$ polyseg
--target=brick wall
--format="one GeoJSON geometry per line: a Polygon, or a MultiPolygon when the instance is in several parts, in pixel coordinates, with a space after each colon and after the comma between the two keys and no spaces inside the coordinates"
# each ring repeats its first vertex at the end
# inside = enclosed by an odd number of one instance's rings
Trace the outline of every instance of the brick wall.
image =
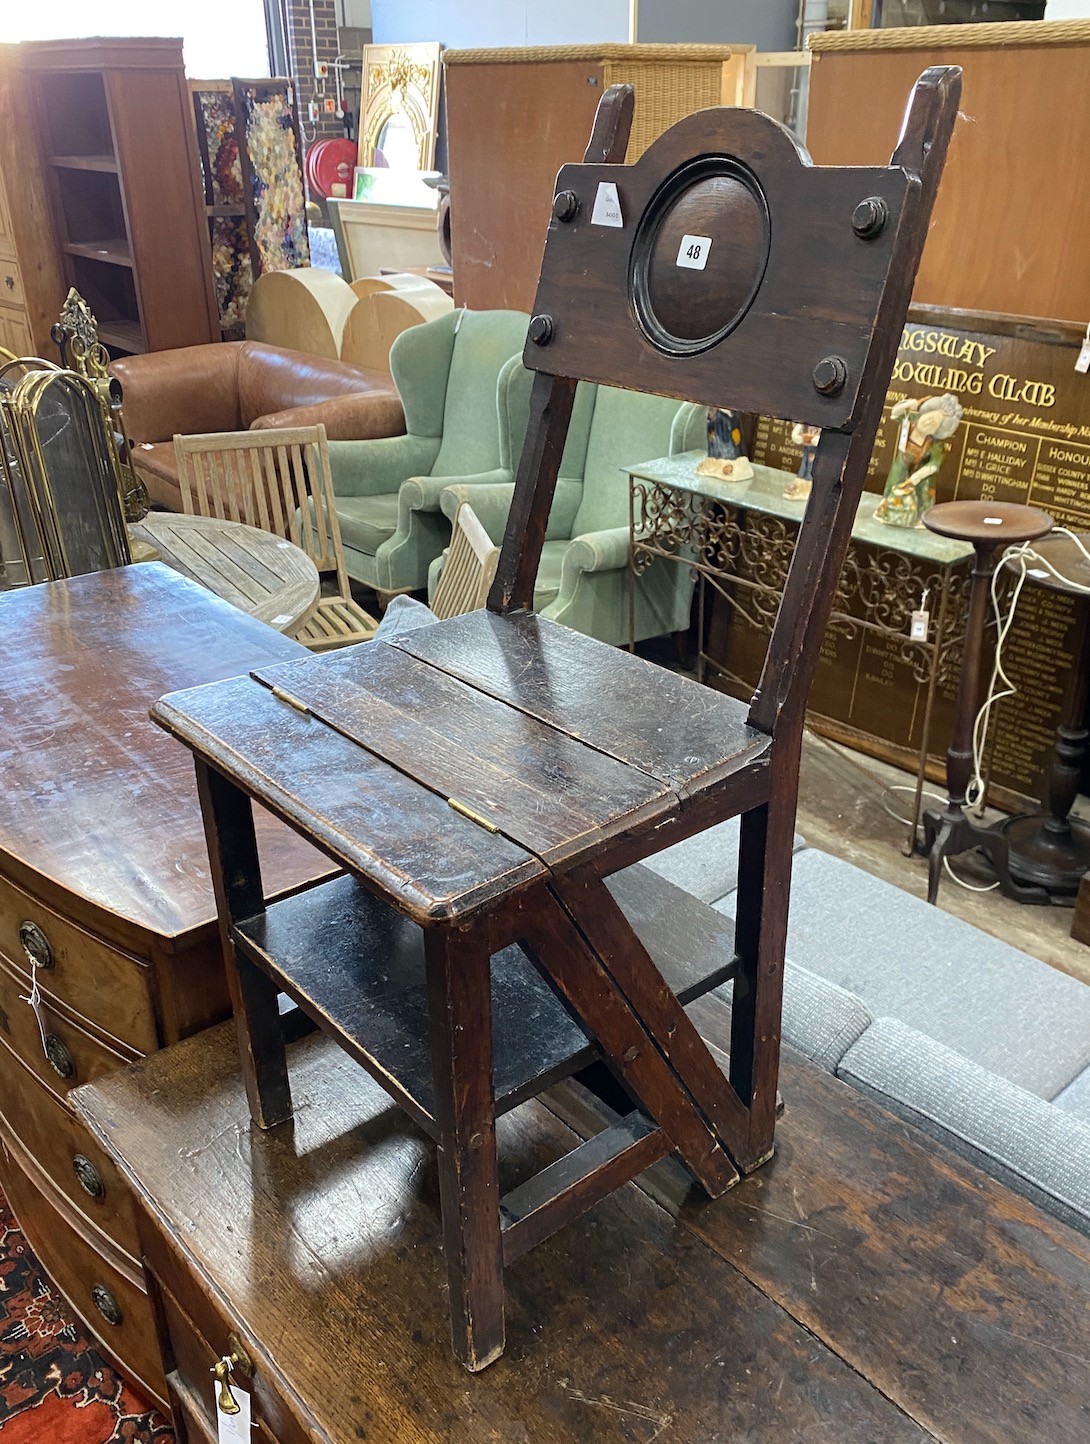
{"type": "Polygon", "coordinates": [[[318,139],[343,136],[342,122],[337,114],[327,114],[322,107],[325,98],[335,98],[336,90],[332,66],[338,51],[337,17],[335,0],[313,0],[314,28],[317,40],[317,60],[330,66],[330,77],[324,81],[316,79],[314,72],[315,58],[311,22],[311,7],[306,0],[284,0],[287,23],[287,36],[290,70],[297,87],[298,104],[304,139],[304,153],[308,145],[318,139]],[[313,99],[319,104],[319,118],[316,124],[309,120],[308,107],[313,99]]]}

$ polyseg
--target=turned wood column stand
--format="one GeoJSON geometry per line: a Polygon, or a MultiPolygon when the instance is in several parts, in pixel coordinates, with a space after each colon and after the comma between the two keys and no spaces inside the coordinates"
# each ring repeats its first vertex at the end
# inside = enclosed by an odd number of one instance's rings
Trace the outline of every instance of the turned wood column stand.
{"type": "MultiPolygon", "coordinates": [[[[1090,608],[1081,606],[1079,653],[1068,677],[1041,811],[1011,817],[1001,825],[1009,848],[1008,870],[1017,881],[1042,887],[1056,904],[1073,906],[1082,876],[1090,869],[1090,827],[1069,815],[1079,790],[1088,737],[1084,719],[1090,678],[1090,608]]],[[[1059,534],[1042,539],[1035,548],[1062,576],[1030,568],[1026,580],[1085,604],[1087,593],[1065,583],[1061,577],[1090,588],[1090,562],[1073,539],[1059,534]]],[[[1090,544],[1089,533],[1079,538],[1085,546],[1090,544]]]]}
{"type": "Polygon", "coordinates": [[[967,812],[967,795],[973,772],[973,731],[981,700],[981,668],[985,627],[997,549],[1039,538],[1052,529],[1052,518],[1044,511],[1023,505],[990,501],[955,501],[936,505],[923,514],[923,524],[936,534],[970,542],[975,551],[962,667],[956,696],[953,731],[946,759],[948,801],[942,813],[931,810],[924,812],[925,849],[929,860],[928,902],[936,903],[944,859],[975,849],[982,851],[994,867],[1001,892],[1017,901],[1032,903],[1049,901],[1042,888],[1022,886],[1012,878],[1008,862],[1008,839],[1002,831],[973,819],[967,812]]]}

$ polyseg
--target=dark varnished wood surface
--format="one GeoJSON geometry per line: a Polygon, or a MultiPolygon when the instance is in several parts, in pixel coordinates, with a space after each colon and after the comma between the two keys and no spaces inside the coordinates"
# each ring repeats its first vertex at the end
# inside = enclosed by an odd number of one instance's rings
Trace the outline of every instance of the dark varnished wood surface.
{"type": "MultiPolygon", "coordinates": [[[[121,943],[146,950],[149,936],[172,941],[213,924],[215,909],[190,757],[148,721],[148,708],[165,690],[229,677],[259,662],[296,658],[304,649],[158,564],[148,564],[0,594],[0,629],[7,640],[0,658],[0,752],[4,780],[0,808],[0,853],[4,870],[39,895],[121,943]]],[[[319,875],[326,867],[319,855],[267,818],[260,829],[268,882],[279,891],[319,875]]]]}
{"type": "MultiPolygon", "coordinates": [[[[341,1054],[318,1039],[300,1044],[292,1061],[300,1107],[294,1125],[262,1136],[251,1132],[229,1030],[216,1029],[173,1050],[142,1071],[80,1096],[94,1127],[120,1155],[138,1161],[138,1194],[160,1219],[157,1230],[170,1242],[151,1251],[152,1266],[169,1286],[189,1270],[242,1330],[257,1367],[254,1394],[285,1393],[279,1375],[299,1394],[298,1413],[314,1440],[435,1441],[525,1441],[530,1444],[668,1440],[915,1440],[927,1437],[871,1387],[644,1196],[626,1188],[508,1271],[508,1349],[502,1361],[470,1381],[450,1356],[442,1307],[435,1158],[374,1085],[341,1054]]],[[[571,1145],[571,1134],[537,1103],[498,1125],[505,1182],[535,1171],[571,1145]]]]}
{"type": "Polygon", "coordinates": [[[254,810],[259,821],[264,808],[276,810],[337,860],[356,870],[405,914],[419,919],[452,914],[543,877],[545,869],[538,860],[502,836],[488,832],[455,811],[446,802],[323,723],[275,697],[270,689],[245,676],[220,685],[166,696],[153,708],[153,718],[200,757],[230,773],[233,782],[261,798],[264,807],[254,810]]]}
{"type": "MultiPolygon", "coordinates": [[[[714,1203],[674,1194],[674,1165],[661,1165],[646,1178],[668,1210],[634,1187],[624,1188],[508,1270],[508,1347],[504,1359],[469,1380],[449,1355],[442,1303],[435,1163],[430,1146],[346,1056],[317,1036],[292,1047],[291,1057],[297,1120],[264,1135],[251,1131],[230,1028],[218,1028],[79,1092],[78,1106],[155,1219],[152,1267],[243,1332],[258,1364],[257,1399],[292,1385],[310,1438],[405,1444],[494,1440],[536,1444],[736,1441],[988,1441],[1078,1444],[1088,1436],[1083,1363],[1090,1348],[1090,1244],[833,1079],[787,1057],[783,1075],[787,1105],[774,1162],[714,1203]]],[[[501,1173],[506,1187],[571,1147],[572,1134],[538,1102],[509,1114],[499,1125],[501,1173]]],[[[710,999],[693,1007],[704,1035],[724,1046],[730,1033],[725,1008],[710,999]]]]}
{"type": "MultiPolygon", "coordinates": [[[[592,844],[608,840],[618,829],[650,823],[675,807],[674,792],[650,777],[569,737],[563,730],[549,725],[393,648],[381,645],[254,671],[255,679],[293,694],[315,716],[404,772],[445,800],[453,796],[551,868],[592,844]]],[[[457,657],[457,642],[447,639],[453,655],[457,657]]]]}
{"type": "MultiPolygon", "coordinates": [[[[350,877],[341,877],[275,904],[237,928],[238,943],[260,965],[276,973],[292,996],[312,1016],[335,1030],[343,1045],[362,1060],[429,1132],[435,1132],[435,1092],[429,1047],[422,929],[371,896],[350,877]]],[[[518,946],[510,945],[494,956],[492,971],[494,1042],[493,1086],[497,1111],[504,1112],[594,1060],[595,1050],[518,946]]],[[[672,990],[685,1002],[733,975],[734,925],[651,871],[637,866],[611,878],[610,889],[672,990]],[[684,915],[690,926],[684,931],[667,923],[684,915]]]]}
{"type": "Polygon", "coordinates": [[[530,613],[502,618],[482,609],[451,619],[440,627],[422,629],[398,641],[397,647],[560,729],[612,757],[618,758],[681,791],[713,781],[724,772],[757,760],[768,745],[767,736],[746,725],[743,703],[616,649],[605,648],[591,638],[530,613]]]}

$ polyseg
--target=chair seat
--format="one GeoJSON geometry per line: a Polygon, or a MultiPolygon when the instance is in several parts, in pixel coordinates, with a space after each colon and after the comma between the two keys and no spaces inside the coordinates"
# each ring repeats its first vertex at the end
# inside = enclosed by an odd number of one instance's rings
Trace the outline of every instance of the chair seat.
{"type": "Polygon", "coordinates": [[[398,494],[394,492],[375,496],[357,497],[337,496],[336,507],[343,542],[348,548],[374,556],[381,545],[395,534],[398,520],[398,494]]]}
{"type": "MultiPolygon", "coordinates": [[[[421,897],[422,859],[414,858],[417,888],[410,911],[431,918],[466,911],[519,883],[588,858],[612,841],[655,833],[655,841],[636,851],[651,852],[671,839],[659,829],[682,814],[700,793],[717,790],[764,767],[770,739],[747,725],[745,704],[532,614],[502,617],[481,610],[452,618],[396,641],[254,672],[230,706],[216,706],[214,733],[243,767],[260,752],[260,776],[247,784],[305,830],[312,830],[316,799],[303,784],[307,755],[335,746],[344,754],[337,780],[355,774],[363,757],[386,764],[406,797],[399,805],[424,811],[453,799],[442,847],[464,832],[461,817],[470,818],[467,849],[494,836],[509,841],[498,873],[491,843],[484,859],[466,865],[459,891],[421,897]],[[255,722],[272,689],[292,703],[279,709],[275,755],[255,736],[255,722]]],[[[334,853],[389,889],[392,876],[404,887],[405,860],[397,853],[381,791],[371,788],[337,803],[355,809],[337,822],[334,853]]],[[[164,701],[161,715],[169,728],[198,750],[207,732],[206,708],[213,699],[189,692],[164,701]]],[[[327,809],[331,773],[320,790],[327,809]]]]}
{"type": "Polygon", "coordinates": [[[321,597],[316,609],[295,634],[295,638],[313,651],[331,650],[372,639],[378,622],[353,600],[339,597],[321,597]]]}

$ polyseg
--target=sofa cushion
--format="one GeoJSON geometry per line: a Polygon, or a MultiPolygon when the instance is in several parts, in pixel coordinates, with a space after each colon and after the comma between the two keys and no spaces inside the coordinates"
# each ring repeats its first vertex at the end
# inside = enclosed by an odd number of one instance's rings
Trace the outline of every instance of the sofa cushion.
{"type": "Polygon", "coordinates": [[[1085,1232],[1090,1233],[1090,1125],[1002,1079],[894,1018],[879,1018],[846,1053],[837,1070],[838,1076],[874,1097],[898,1115],[912,1121],[982,1168],[1085,1232]]]}
{"type": "Polygon", "coordinates": [[[1081,1073],[1060,1093],[1053,1100],[1055,1106],[1090,1125],[1090,1067],[1081,1073]]]}
{"type": "MultiPolygon", "coordinates": [[[[706,902],[714,903],[732,893],[737,886],[740,818],[734,817],[644,860],[644,865],[706,902]]],[[[805,840],[796,834],[793,847],[798,851],[806,846],[805,840]]],[[[734,913],[732,905],[722,910],[734,913]]]]}
{"type": "Polygon", "coordinates": [[[828,1072],[835,1072],[843,1057],[872,1024],[871,1014],[855,995],[802,968],[788,964],[785,971],[783,1000],[782,1035],[786,1041],[828,1072]]]}
{"type": "Polygon", "coordinates": [[[393,535],[398,522],[398,493],[373,496],[337,498],[337,512],[344,546],[374,557],[379,546],[393,535]]]}
{"type": "Polygon", "coordinates": [[[388,374],[257,342],[244,342],[238,352],[238,405],[243,429],[249,429],[258,418],[289,409],[310,406],[328,399],[372,392],[382,395],[394,393],[394,385],[388,374]]]}
{"type": "MultiPolygon", "coordinates": [[[[894,1016],[993,1073],[1045,1099],[1052,1099],[1090,1063],[1090,987],[909,893],[831,855],[809,848],[796,857],[792,882],[788,959],[857,995],[874,1016],[894,1016]]],[[[716,904],[723,912],[734,913],[734,895],[716,904]]]]}

